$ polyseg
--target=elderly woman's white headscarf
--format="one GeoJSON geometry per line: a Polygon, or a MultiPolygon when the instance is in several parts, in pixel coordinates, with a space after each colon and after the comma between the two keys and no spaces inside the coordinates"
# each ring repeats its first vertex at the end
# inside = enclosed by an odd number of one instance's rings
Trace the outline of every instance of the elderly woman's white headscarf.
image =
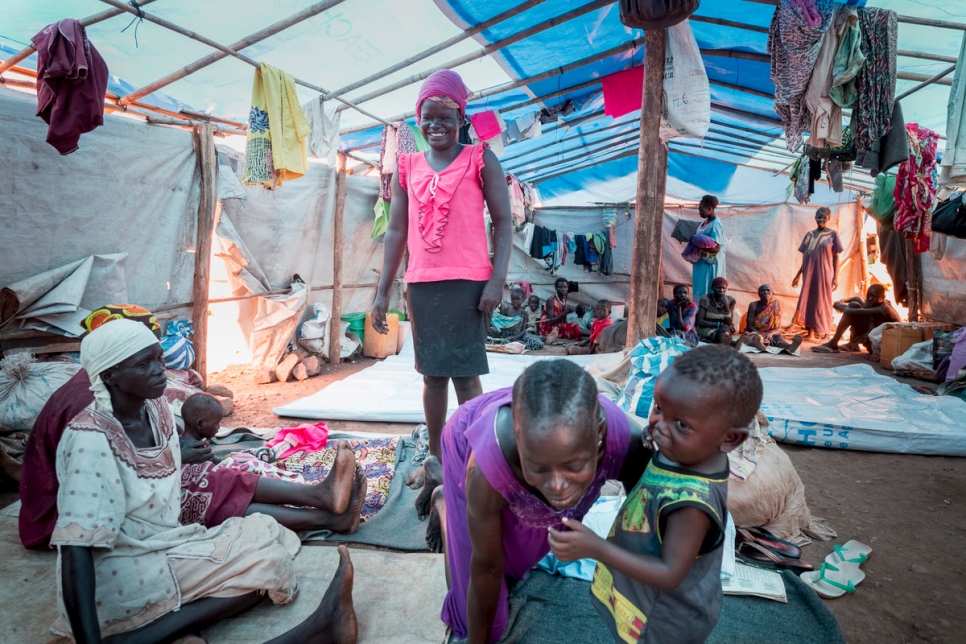
{"type": "Polygon", "coordinates": [[[91,389],[98,404],[113,412],[109,391],[100,376],[103,372],[146,348],[159,343],[157,337],[141,322],[123,319],[112,321],[99,327],[84,337],[81,343],[80,363],[87,372],[91,382],[91,389]]]}

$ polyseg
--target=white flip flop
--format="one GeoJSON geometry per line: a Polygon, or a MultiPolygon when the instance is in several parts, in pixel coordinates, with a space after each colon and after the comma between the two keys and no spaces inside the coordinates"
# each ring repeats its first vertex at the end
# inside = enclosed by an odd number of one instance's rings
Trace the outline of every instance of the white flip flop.
{"type": "Polygon", "coordinates": [[[841,563],[852,563],[858,566],[867,561],[872,551],[871,547],[855,540],[851,540],[842,545],[833,545],[833,552],[828,555],[825,560],[827,563],[838,566],[841,563]]]}
{"type": "Polygon", "coordinates": [[[855,592],[855,587],[865,579],[865,573],[859,569],[858,564],[844,562],[839,564],[823,563],[818,571],[805,572],[800,577],[804,583],[810,587],[823,598],[833,599],[855,592]]]}

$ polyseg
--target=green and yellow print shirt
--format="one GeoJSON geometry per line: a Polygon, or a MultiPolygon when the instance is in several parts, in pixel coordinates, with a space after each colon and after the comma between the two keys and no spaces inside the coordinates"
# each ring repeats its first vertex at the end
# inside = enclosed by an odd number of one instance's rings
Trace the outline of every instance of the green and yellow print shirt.
{"type": "Polygon", "coordinates": [[[711,518],[712,524],[692,569],[679,587],[673,591],[661,591],[644,585],[598,563],[591,590],[593,602],[606,623],[610,626],[617,642],[628,643],[704,642],[714,628],[721,610],[722,594],[720,582],[721,548],[726,524],[728,469],[711,476],[670,465],[655,454],[637,485],[627,498],[612,526],[608,539],[623,549],[639,554],[660,557],[666,519],[670,513],[687,506],[698,507],[711,518]]]}

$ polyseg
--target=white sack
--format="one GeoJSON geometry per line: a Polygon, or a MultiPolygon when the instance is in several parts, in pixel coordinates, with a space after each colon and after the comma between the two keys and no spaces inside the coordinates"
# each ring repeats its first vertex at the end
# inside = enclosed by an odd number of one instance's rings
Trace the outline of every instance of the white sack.
{"type": "Polygon", "coordinates": [[[30,353],[17,353],[0,361],[0,426],[6,430],[30,431],[36,419],[51,395],[77,373],[81,368],[79,364],[59,362],[37,363],[30,353]]]}
{"type": "MultiPolygon", "coordinates": [[[[685,20],[666,29],[664,88],[665,104],[663,117],[678,136],[703,138],[710,126],[710,86],[698,45],[690,27],[689,21],[685,20]]],[[[670,138],[671,132],[662,127],[662,139],[670,138]]]]}

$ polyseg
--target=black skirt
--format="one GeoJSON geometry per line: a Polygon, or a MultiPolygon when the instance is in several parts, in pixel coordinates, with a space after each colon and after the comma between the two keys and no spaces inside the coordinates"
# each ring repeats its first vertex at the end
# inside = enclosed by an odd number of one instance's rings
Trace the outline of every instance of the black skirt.
{"type": "Polygon", "coordinates": [[[489,372],[485,348],[487,321],[478,307],[485,281],[447,280],[442,281],[411,283],[407,285],[407,299],[411,320],[411,330],[415,356],[415,367],[417,372],[425,376],[453,378],[479,376],[489,372]]]}

